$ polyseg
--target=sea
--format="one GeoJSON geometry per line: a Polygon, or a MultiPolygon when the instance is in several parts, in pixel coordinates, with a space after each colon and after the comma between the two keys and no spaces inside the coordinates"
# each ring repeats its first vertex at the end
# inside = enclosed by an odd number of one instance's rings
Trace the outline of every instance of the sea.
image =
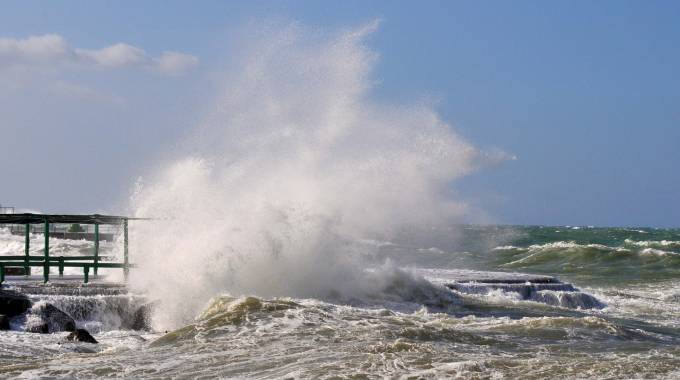
{"type": "MultiPolygon", "coordinates": [[[[225,281],[221,291],[201,295],[201,306],[189,312],[192,317],[174,325],[152,325],[145,330],[133,330],[124,323],[125,308],[151,301],[137,289],[123,295],[38,296],[73,315],[80,327],[89,329],[100,344],[66,342],[66,333],[41,334],[24,332],[26,321],[13,321],[11,331],[0,331],[0,378],[74,378],[207,379],[218,378],[307,379],[447,378],[480,379],[680,379],[680,229],[547,226],[456,225],[448,228],[405,232],[390,240],[366,239],[355,243],[372,249],[373,255],[360,270],[380,283],[372,291],[359,295],[355,292],[321,292],[315,296],[257,294],[236,291],[225,281]],[[523,293],[516,288],[531,287],[531,283],[499,284],[492,280],[508,278],[510,272],[556,277],[558,286],[523,293]],[[454,288],[445,286],[461,275],[467,279],[454,288]]],[[[53,239],[52,247],[63,255],[81,255],[90,253],[91,242],[53,239]]],[[[0,229],[0,255],[15,254],[23,248],[23,238],[0,229]]],[[[35,235],[34,250],[39,250],[40,235],[35,235]]],[[[101,247],[117,252],[114,243],[101,247]]],[[[154,313],[166,313],[171,309],[157,308],[154,313]]]]}
{"type": "MultiPolygon", "coordinates": [[[[509,226],[460,224],[493,221],[493,207],[484,210],[485,195],[459,193],[461,181],[469,174],[517,161],[520,166],[539,158],[503,148],[477,146],[458,130],[456,115],[444,118],[435,96],[391,93],[377,67],[381,55],[369,42],[381,21],[327,31],[297,23],[256,23],[234,37],[236,48],[224,50],[225,60],[185,95],[189,123],[181,132],[169,130],[161,117],[144,125],[146,135],[160,137],[143,148],[150,156],[136,158],[124,182],[101,184],[119,203],[99,207],[142,219],[130,221],[130,259],[133,265],[125,294],[80,293],[66,296],[47,291],[34,296],[37,305],[49,303],[67,313],[93,334],[100,344],[67,342],[66,333],[40,334],[24,332],[31,318],[13,320],[12,331],[0,331],[0,378],[287,379],[461,378],[465,379],[680,378],[680,230],[644,228],[600,228],[584,226],[509,226]],[[131,329],[142,306],[147,329],[131,329]],[[135,182],[129,194],[111,191],[135,182]]],[[[91,242],[51,239],[52,255],[89,255],[92,251],[91,242]]],[[[23,237],[1,230],[0,256],[23,253],[23,237]]],[[[102,244],[102,256],[121,261],[121,241],[102,244]]],[[[40,255],[42,235],[30,235],[32,252],[40,255]]],[[[112,281],[122,281],[119,271],[101,271],[112,281]]],[[[488,188],[489,194],[505,199],[501,189],[488,188]]]]}

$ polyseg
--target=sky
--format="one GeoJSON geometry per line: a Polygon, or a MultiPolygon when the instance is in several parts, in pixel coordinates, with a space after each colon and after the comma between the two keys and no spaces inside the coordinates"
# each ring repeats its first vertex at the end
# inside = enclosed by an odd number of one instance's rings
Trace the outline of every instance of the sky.
{"type": "Polygon", "coordinates": [[[138,177],[169,153],[202,116],[218,90],[215,77],[239,50],[239,37],[261,23],[294,23],[329,31],[358,26],[380,18],[380,27],[366,42],[379,56],[371,96],[385,102],[431,101],[443,119],[475,146],[490,151],[500,151],[517,158],[483,168],[454,184],[455,194],[483,212],[494,223],[573,225],[680,227],[680,74],[680,3],[673,1],[370,1],[240,1],[156,1],[134,2],[104,1],[3,1],[0,10],[0,205],[45,212],[122,212],[138,177]]]}

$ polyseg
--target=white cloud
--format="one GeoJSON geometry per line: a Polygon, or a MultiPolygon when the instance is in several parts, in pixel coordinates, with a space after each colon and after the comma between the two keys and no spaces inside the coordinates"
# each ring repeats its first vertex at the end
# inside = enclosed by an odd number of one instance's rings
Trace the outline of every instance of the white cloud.
{"type": "Polygon", "coordinates": [[[71,47],[61,35],[52,34],[39,36],[32,36],[24,39],[0,38],[0,67],[13,67],[40,66],[55,67],[55,65],[77,65],[95,67],[115,68],[130,67],[144,67],[166,74],[177,75],[197,65],[199,61],[197,57],[177,52],[168,51],[155,58],[142,49],[125,43],[119,43],[99,49],[90,50],[71,47]]]}
{"type": "Polygon", "coordinates": [[[84,61],[93,63],[98,65],[112,67],[121,67],[147,64],[149,62],[149,58],[144,50],[124,43],[119,43],[111,46],[96,50],[75,49],[75,52],[78,58],[84,61]]]}
{"type": "Polygon", "coordinates": [[[0,61],[3,65],[40,64],[47,64],[66,61],[73,58],[73,52],[68,45],[64,38],[58,35],[50,34],[41,36],[34,36],[23,39],[0,38],[0,61]]]}

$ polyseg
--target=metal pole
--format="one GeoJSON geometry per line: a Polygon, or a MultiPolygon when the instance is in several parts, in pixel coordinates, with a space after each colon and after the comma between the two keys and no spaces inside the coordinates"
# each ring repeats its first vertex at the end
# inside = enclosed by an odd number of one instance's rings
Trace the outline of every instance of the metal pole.
{"type": "Polygon", "coordinates": [[[29,258],[30,236],[30,224],[25,224],[25,261],[24,272],[25,276],[30,276],[30,269],[29,262],[30,258],[29,258]]]}
{"type": "Polygon", "coordinates": [[[93,272],[96,277],[98,270],[98,266],[99,244],[99,224],[95,223],[94,228],[94,268],[93,272]]]}
{"type": "Polygon", "coordinates": [[[45,283],[49,282],[49,228],[50,224],[48,220],[45,218],[44,225],[44,274],[44,281],[45,283]]]}
{"type": "Polygon", "coordinates": [[[129,273],[129,254],[128,247],[129,243],[128,234],[128,220],[127,218],[123,220],[124,238],[124,273],[125,281],[129,280],[128,279],[129,273]]]}

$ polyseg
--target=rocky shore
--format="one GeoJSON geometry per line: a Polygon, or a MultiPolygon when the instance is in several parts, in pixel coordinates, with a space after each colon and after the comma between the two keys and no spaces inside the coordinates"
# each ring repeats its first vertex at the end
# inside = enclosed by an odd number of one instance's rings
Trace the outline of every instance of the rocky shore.
{"type": "MultiPolygon", "coordinates": [[[[12,330],[43,334],[49,334],[63,332],[70,332],[66,340],[96,344],[97,340],[86,328],[80,328],[74,316],[79,319],[88,314],[97,314],[98,310],[94,310],[92,299],[65,295],[61,297],[53,295],[43,297],[27,294],[11,289],[0,289],[0,330],[12,330]],[[68,306],[57,307],[54,303],[68,306]],[[49,301],[59,301],[53,303],[49,301]]],[[[132,305],[128,302],[124,307],[118,304],[103,308],[109,313],[114,313],[121,323],[120,327],[135,330],[149,330],[149,322],[150,306],[145,304],[139,305],[132,305]]]]}

